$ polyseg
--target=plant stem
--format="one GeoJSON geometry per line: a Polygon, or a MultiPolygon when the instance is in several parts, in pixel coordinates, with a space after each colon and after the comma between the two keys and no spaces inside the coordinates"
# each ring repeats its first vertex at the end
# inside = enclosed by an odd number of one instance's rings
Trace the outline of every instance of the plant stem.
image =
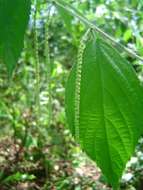
{"type": "Polygon", "coordinates": [[[143,62],[143,57],[141,57],[134,52],[130,49],[126,47],[120,43],[118,42],[112,37],[103,31],[90,21],[80,13],[80,12],[70,5],[62,0],[53,0],[53,4],[54,3],[59,6],[63,8],[67,11],[72,15],[79,19],[81,21],[88,27],[92,29],[101,35],[106,39],[113,43],[113,45],[115,45],[122,49],[123,50],[132,57],[134,57],[138,59],[143,62]]]}

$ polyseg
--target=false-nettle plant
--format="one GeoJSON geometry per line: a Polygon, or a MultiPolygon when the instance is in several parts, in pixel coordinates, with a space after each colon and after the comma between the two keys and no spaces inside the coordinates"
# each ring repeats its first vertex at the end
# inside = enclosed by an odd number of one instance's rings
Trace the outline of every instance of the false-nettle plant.
{"type": "MultiPolygon", "coordinates": [[[[75,17],[85,24],[88,30],[82,38],[79,45],[77,61],[73,66],[67,82],[65,100],[66,112],[69,128],[76,140],[91,159],[95,161],[102,171],[113,188],[115,190],[119,189],[119,182],[127,162],[133,154],[139,138],[143,131],[143,89],[132,66],[121,54],[118,50],[119,48],[123,51],[138,59],[143,59],[122,45],[118,43],[111,37],[100,29],[86,18],[77,10],[63,0],[55,0],[48,3],[54,3],[61,17],[70,28],[68,19],[75,17]]],[[[14,0],[12,1],[6,0],[0,2],[0,57],[7,67],[9,75],[11,75],[15,67],[23,45],[24,36],[30,13],[30,0],[14,0]]],[[[45,37],[46,41],[48,45],[48,30],[46,28],[45,37]]],[[[45,43],[45,56],[48,51],[48,47],[45,43]]],[[[49,61],[49,53],[46,57],[47,64],[49,61]]],[[[49,96],[51,96],[51,89],[49,85],[49,96]]],[[[49,69],[48,74],[49,82],[50,80],[50,71],[49,69]]],[[[37,75],[37,86],[39,82],[39,79],[37,75]]],[[[51,114],[51,107],[49,110],[49,114],[51,114]]],[[[51,102],[51,97],[48,98],[51,102]]],[[[38,71],[39,64],[37,68],[38,71]]]]}

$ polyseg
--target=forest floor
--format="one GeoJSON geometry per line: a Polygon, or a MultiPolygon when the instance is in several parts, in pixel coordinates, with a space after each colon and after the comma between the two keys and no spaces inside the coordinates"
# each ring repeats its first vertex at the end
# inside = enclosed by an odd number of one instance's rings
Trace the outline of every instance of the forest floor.
{"type": "Polygon", "coordinates": [[[0,190],[10,190],[8,189],[15,190],[90,190],[94,189],[101,190],[109,190],[110,188],[100,182],[101,174],[99,170],[92,162],[87,159],[85,159],[84,155],[75,157],[74,161],[66,159],[60,159],[60,158],[53,160],[50,152],[51,147],[44,147],[44,151],[48,152],[47,157],[47,171],[45,171],[45,164],[42,159],[38,160],[38,154],[40,154],[39,150],[34,147],[28,150],[28,153],[25,148],[21,146],[20,142],[19,142],[14,139],[9,137],[6,137],[0,140],[0,179],[1,183],[0,186],[0,190]],[[33,155],[36,157],[33,160],[33,155]],[[30,156],[26,155],[32,155],[30,160],[30,156]],[[81,160],[76,160],[79,158],[81,160]]]}

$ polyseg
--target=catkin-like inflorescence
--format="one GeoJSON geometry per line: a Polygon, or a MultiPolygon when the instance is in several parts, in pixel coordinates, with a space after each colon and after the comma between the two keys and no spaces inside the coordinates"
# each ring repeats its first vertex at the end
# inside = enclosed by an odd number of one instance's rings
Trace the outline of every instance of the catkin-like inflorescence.
{"type": "Polygon", "coordinates": [[[79,128],[80,124],[80,96],[81,86],[82,70],[83,57],[84,51],[86,47],[86,43],[88,35],[90,31],[89,29],[82,38],[79,45],[77,59],[76,70],[75,87],[75,103],[74,101],[75,105],[75,119],[74,123],[75,127],[75,137],[77,142],[80,143],[80,132],[79,128]]]}
{"type": "Polygon", "coordinates": [[[35,5],[34,18],[34,46],[35,62],[35,76],[36,80],[35,91],[36,107],[36,111],[37,125],[38,129],[40,125],[40,121],[39,119],[41,114],[40,111],[41,113],[40,106],[40,68],[39,53],[39,46],[38,37],[38,33],[36,25],[37,13],[37,1],[35,1],[35,5]]]}
{"type": "Polygon", "coordinates": [[[48,127],[50,126],[52,119],[52,97],[51,82],[51,63],[50,58],[49,43],[49,28],[50,18],[48,17],[45,24],[45,61],[47,70],[46,75],[47,80],[48,84],[48,96],[49,100],[48,109],[48,127]]]}

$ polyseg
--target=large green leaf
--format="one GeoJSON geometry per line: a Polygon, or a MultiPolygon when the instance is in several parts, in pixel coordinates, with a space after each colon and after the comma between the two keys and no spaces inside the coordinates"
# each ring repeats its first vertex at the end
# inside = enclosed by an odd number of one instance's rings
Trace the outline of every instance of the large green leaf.
{"type": "MultiPolygon", "coordinates": [[[[82,71],[80,89],[80,99],[79,106],[80,104],[79,119],[79,136],[82,149],[89,155],[89,157],[95,161],[101,169],[110,184],[116,189],[127,161],[129,160],[134,150],[138,140],[143,130],[143,89],[132,66],[123,58],[120,55],[115,49],[100,39],[90,39],[87,44],[83,57],[82,71]]],[[[74,136],[76,130],[74,125],[75,119],[75,99],[76,63],[71,72],[67,83],[66,94],[66,111],[69,127],[74,136]]]]}
{"type": "Polygon", "coordinates": [[[23,47],[23,43],[25,30],[27,25],[30,12],[30,0],[0,0],[0,59],[6,64],[8,71],[9,74],[11,74],[16,65],[18,58],[23,47]]]}

